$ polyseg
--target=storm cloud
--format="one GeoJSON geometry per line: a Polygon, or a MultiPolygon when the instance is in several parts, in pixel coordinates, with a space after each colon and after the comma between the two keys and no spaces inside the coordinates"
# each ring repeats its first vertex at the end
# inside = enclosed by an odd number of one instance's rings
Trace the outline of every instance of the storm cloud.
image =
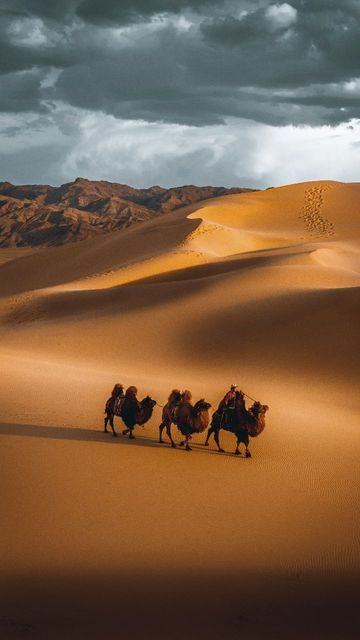
{"type": "MultiPolygon", "coordinates": [[[[41,150],[47,135],[52,131],[49,147],[59,143],[59,154],[51,153],[52,182],[60,182],[66,165],[65,151],[71,147],[71,140],[80,139],[84,131],[68,134],[63,115],[68,112],[72,125],[87,121],[90,113],[97,120],[112,118],[119,123],[118,136],[127,122],[155,123],[159,136],[158,155],[168,158],[169,138],[159,134],[172,126],[204,129],[201,135],[202,146],[211,145],[211,131],[220,128],[233,138],[236,130],[249,131],[247,146],[240,151],[251,160],[251,130],[262,125],[276,129],[281,127],[318,128],[343,126],[359,119],[360,95],[360,8],[357,0],[292,0],[288,2],[219,0],[102,0],[5,0],[2,4],[0,31],[0,111],[3,115],[5,143],[0,154],[0,166],[3,177],[10,179],[14,174],[11,161],[23,139],[24,151],[23,174],[28,176],[29,139],[25,127],[20,129],[21,114],[28,114],[28,123],[37,121],[41,140],[37,148],[41,150]],[[13,126],[14,136],[7,136],[9,127],[13,126]]],[[[198,154],[187,159],[193,163],[193,182],[200,181],[198,154]]],[[[223,178],[231,162],[225,155],[220,173],[223,178]]],[[[189,173],[180,167],[176,182],[189,173]]],[[[143,144],[140,136],[136,144],[143,144]]],[[[239,180],[248,176],[241,174],[239,180]]]]}

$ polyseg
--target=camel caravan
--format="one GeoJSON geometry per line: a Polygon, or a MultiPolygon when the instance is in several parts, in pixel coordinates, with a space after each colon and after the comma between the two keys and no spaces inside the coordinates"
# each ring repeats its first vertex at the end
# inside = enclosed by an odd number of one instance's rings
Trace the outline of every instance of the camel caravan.
{"type": "MultiPolygon", "coordinates": [[[[172,390],[162,412],[162,420],[159,426],[159,442],[164,443],[163,436],[164,428],[172,448],[176,447],[171,428],[175,424],[182,437],[179,446],[185,447],[186,451],[192,451],[189,442],[194,434],[207,433],[204,445],[208,447],[210,438],[213,434],[219,453],[224,451],[220,444],[220,431],[224,430],[233,433],[236,439],[235,455],[240,455],[240,445],[245,444],[245,457],[250,458],[249,439],[258,436],[265,429],[265,415],[269,408],[256,400],[250,408],[246,408],[244,392],[237,389],[237,385],[233,384],[222,399],[217,409],[213,414],[210,422],[210,404],[203,399],[199,400],[193,405],[191,391],[186,390],[182,392],[177,389],[172,390]]],[[[143,425],[151,419],[156,402],[149,395],[139,402],[137,398],[137,388],[131,385],[124,393],[124,386],[116,383],[112,392],[105,405],[104,433],[109,433],[107,424],[110,424],[113,435],[117,436],[114,425],[114,416],[120,416],[126,427],[122,432],[122,436],[128,436],[131,440],[135,437],[133,432],[136,425],[143,425]]]]}

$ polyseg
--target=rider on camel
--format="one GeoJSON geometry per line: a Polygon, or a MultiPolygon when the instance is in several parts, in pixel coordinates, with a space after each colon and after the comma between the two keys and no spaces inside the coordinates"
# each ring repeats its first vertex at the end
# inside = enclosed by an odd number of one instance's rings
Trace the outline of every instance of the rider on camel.
{"type": "Polygon", "coordinates": [[[118,410],[121,406],[121,403],[124,398],[124,388],[122,384],[116,383],[111,393],[111,395],[106,402],[105,408],[105,412],[109,411],[112,413],[116,414],[118,410]]]}
{"type": "Polygon", "coordinates": [[[218,415],[219,413],[221,424],[225,418],[230,418],[232,412],[235,408],[235,403],[237,384],[232,384],[229,391],[228,391],[220,402],[217,411],[218,415]]]}
{"type": "Polygon", "coordinates": [[[125,393],[123,408],[132,408],[136,407],[136,409],[141,409],[141,405],[137,398],[138,389],[134,386],[129,386],[131,387],[128,387],[125,393]]]}

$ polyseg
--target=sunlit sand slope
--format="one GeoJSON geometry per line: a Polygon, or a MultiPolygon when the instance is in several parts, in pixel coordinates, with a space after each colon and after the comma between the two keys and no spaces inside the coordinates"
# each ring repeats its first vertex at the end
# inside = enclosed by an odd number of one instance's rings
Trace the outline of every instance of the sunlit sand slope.
{"type": "Polygon", "coordinates": [[[359,242],[360,185],[318,181],[211,200],[121,232],[80,243],[8,258],[0,267],[1,383],[3,478],[7,499],[5,525],[9,548],[2,560],[6,574],[42,567],[43,571],[128,569],[179,568],[277,571],[292,574],[359,569],[359,480],[357,472],[360,449],[358,416],[360,275],[359,242]],[[140,398],[149,393],[163,405],[172,387],[190,388],[196,398],[205,397],[215,406],[232,381],[270,407],[265,432],[251,443],[252,460],[234,458],[235,441],[229,434],[222,437],[228,456],[202,447],[203,437],[195,437],[192,453],[156,445],[160,407],[134,442],[102,434],[103,405],[114,382],[138,385],[140,398]]]}

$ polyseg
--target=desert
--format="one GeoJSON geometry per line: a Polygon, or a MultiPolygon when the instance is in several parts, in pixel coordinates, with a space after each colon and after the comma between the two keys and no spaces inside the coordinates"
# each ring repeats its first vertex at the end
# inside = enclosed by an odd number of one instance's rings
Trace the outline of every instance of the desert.
{"type": "Polygon", "coordinates": [[[359,301],[360,250],[359,237],[360,184],[317,181],[246,193],[234,193],[193,203],[124,229],[56,247],[2,248],[0,265],[1,395],[2,561],[3,637],[118,637],[125,628],[134,637],[231,637],[355,637],[354,578],[359,570],[359,301]],[[205,449],[204,434],[194,435],[191,452],[158,443],[161,407],[156,405],[150,422],[136,429],[134,442],[121,435],[121,419],[114,418],[119,438],[103,433],[104,404],[114,384],[137,385],[140,399],[149,394],[163,406],[172,388],[191,389],[194,399],[205,398],[214,410],[231,383],[269,406],[264,433],[250,442],[252,459],[234,456],[235,438],[228,432],[221,435],[225,453],[218,453],[213,439],[205,449]],[[296,620],[289,635],[290,618],[296,620]]]}

